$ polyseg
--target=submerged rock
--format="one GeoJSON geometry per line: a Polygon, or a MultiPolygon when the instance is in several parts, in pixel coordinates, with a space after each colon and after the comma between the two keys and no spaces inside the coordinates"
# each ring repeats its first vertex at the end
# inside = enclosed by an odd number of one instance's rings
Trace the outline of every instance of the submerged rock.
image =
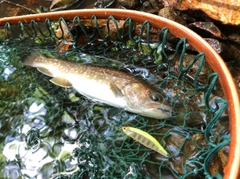
{"type": "Polygon", "coordinates": [[[139,0],[119,0],[120,6],[121,4],[124,8],[131,9],[136,9],[140,4],[139,0]]]}

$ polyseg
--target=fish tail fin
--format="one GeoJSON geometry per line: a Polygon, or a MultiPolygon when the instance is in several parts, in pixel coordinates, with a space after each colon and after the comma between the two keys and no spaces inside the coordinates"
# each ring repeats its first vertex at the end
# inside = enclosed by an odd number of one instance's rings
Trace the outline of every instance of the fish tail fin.
{"type": "Polygon", "coordinates": [[[40,52],[37,50],[33,50],[29,55],[25,57],[21,60],[23,64],[23,65],[27,66],[31,66],[34,67],[35,65],[34,64],[36,63],[36,59],[42,56],[40,52]]]}

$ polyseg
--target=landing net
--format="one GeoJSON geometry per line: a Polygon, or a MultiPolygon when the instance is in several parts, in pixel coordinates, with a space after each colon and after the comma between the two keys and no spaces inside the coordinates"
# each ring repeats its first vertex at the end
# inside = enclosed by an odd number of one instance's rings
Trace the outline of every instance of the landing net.
{"type": "Polygon", "coordinates": [[[85,178],[95,179],[100,178],[148,179],[167,178],[222,178],[228,155],[228,146],[230,139],[228,127],[229,123],[228,115],[224,112],[228,103],[224,99],[218,80],[218,74],[213,72],[205,60],[205,54],[197,52],[189,45],[186,38],[179,39],[168,32],[168,28],[156,29],[147,21],[141,24],[134,21],[130,18],[120,21],[111,16],[106,19],[98,19],[94,16],[88,20],[77,17],[70,21],[66,21],[62,17],[55,23],[47,19],[44,23],[33,21],[27,25],[20,21],[16,26],[8,23],[0,29],[0,143],[0,178],[85,178]],[[101,65],[128,72],[153,84],[157,89],[166,93],[175,113],[171,118],[160,120],[144,117],[89,100],[72,89],[61,88],[49,82],[49,77],[39,72],[34,68],[22,66],[21,59],[30,54],[33,49],[39,50],[45,55],[81,63],[88,63],[101,65]],[[130,126],[144,130],[156,138],[171,156],[167,158],[143,146],[125,135],[121,129],[122,126],[130,126]]]}

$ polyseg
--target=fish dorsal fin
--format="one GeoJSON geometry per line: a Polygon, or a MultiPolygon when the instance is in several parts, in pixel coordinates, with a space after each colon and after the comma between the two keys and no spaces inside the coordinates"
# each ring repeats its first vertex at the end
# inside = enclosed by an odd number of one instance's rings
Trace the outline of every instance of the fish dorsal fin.
{"type": "Polygon", "coordinates": [[[39,71],[44,74],[48,76],[53,77],[52,73],[47,69],[43,67],[39,67],[37,68],[38,70],[39,71]]]}
{"type": "Polygon", "coordinates": [[[70,88],[68,87],[72,87],[72,85],[69,81],[64,78],[59,77],[55,77],[50,80],[50,81],[56,85],[63,87],[70,88]]]}
{"type": "Polygon", "coordinates": [[[110,82],[110,88],[111,90],[117,98],[122,97],[124,96],[120,89],[114,84],[115,83],[110,82]]]}

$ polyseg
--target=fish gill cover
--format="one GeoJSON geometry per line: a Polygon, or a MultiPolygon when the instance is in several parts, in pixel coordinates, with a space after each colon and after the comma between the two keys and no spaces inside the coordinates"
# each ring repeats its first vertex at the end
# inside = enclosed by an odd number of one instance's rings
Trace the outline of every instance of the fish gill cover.
{"type": "Polygon", "coordinates": [[[225,111],[227,104],[223,97],[218,80],[218,74],[214,73],[204,60],[205,57],[203,53],[188,51],[187,39],[178,39],[168,32],[168,28],[156,29],[146,21],[142,25],[129,19],[118,21],[111,16],[107,19],[97,19],[94,15],[90,20],[81,20],[79,16],[67,22],[62,18],[57,22],[50,22],[47,18],[44,24],[33,21],[29,24],[20,23],[16,26],[8,24],[1,28],[0,35],[0,135],[0,178],[103,178],[152,178],[222,178],[228,155],[228,145],[230,138],[228,129],[229,121],[228,116],[225,111]],[[143,79],[165,94],[174,112],[171,118],[158,120],[145,117],[90,100],[81,95],[71,88],[63,88],[50,83],[49,77],[30,67],[23,66],[21,60],[33,50],[40,50],[44,55],[81,63],[95,64],[121,70],[143,79]],[[169,157],[165,157],[143,146],[125,135],[121,128],[123,126],[131,126],[147,132],[158,140],[169,154],[169,157]]]}

